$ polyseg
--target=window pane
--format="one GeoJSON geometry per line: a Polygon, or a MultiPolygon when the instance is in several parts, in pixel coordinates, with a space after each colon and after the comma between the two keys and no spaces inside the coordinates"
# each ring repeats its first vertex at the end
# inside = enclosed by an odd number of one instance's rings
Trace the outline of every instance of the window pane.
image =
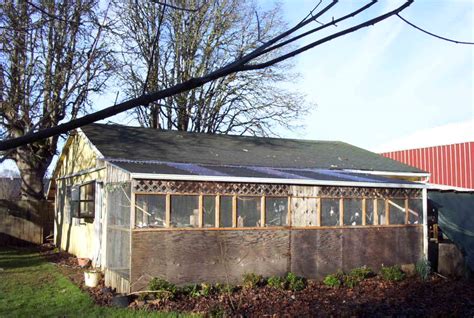
{"type": "Polygon", "coordinates": [[[344,199],[344,213],[343,217],[344,225],[351,225],[353,226],[362,224],[362,200],[360,199],[344,199]]]}
{"type": "Polygon", "coordinates": [[[176,227],[180,228],[187,227],[199,227],[199,197],[195,195],[171,195],[171,227],[176,227]]]}
{"type": "Polygon", "coordinates": [[[340,213],[339,212],[339,199],[328,199],[322,198],[321,201],[321,225],[324,226],[338,226],[340,225],[339,218],[340,213]]]}
{"type": "Polygon", "coordinates": [[[378,221],[378,225],[385,225],[387,224],[385,206],[385,199],[377,199],[377,207],[378,221]]]}
{"type": "Polygon", "coordinates": [[[288,198],[284,197],[280,198],[272,197],[267,197],[265,206],[266,208],[266,217],[265,215],[266,222],[265,226],[288,226],[288,198]]]}
{"type": "Polygon", "coordinates": [[[206,227],[215,227],[215,196],[203,196],[203,226],[206,227]]]}
{"type": "Polygon", "coordinates": [[[136,195],[136,205],[135,209],[136,217],[136,227],[165,227],[166,217],[166,195],[136,195]]]}
{"type": "Polygon", "coordinates": [[[221,196],[220,199],[220,227],[232,227],[232,196],[221,196]]]}
{"type": "Polygon", "coordinates": [[[420,199],[409,199],[409,224],[422,224],[423,222],[423,215],[422,200],[420,199]]]}
{"type": "Polygon", "coordinates": [[[373,225],[374,223],[374,200],[372,199],[366,199],[366,225],[373,225]]]}
{"type": "Polygon", "coordinates": [[[90,183],[80,186],[80,200],[94,200],[95,185],[94,181],[93,183],[90,183]]]}
{"type": "Polygon", "coordinates": [[[257,227],[261,226],[261,197],[247,197],[243,196],[237,198],[237,227],[257,227]]]}
{"type": "Polygon", "coordinates": [[[390,211],[389,216],[390,220],[390,224],[405,224],[405,219],[406,215],[405,208],[405,200],[403,199],[389,199],[389,207],[390,211]]]}

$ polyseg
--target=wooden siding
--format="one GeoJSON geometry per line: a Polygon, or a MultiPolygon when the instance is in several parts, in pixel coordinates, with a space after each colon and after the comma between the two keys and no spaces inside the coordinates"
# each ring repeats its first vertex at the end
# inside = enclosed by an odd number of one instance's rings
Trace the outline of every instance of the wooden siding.
{"type": "Polygon", "coordinates": [[[430,183],[451,186],[474,189],[474,142],[465,142],[456,144],[444,145],[432,147],[404,150],[382,153],[381,155],[404,163],[418,168],[431,173],[430,183]]]}
{"type": "Polygon", "coordinates": [[[422,236],[424,231],[421,226],[404,227],[345,228],[323,229],[234,230],[220,231],[181,230],[161,231],[132,231],[131,277],[131,291],[145,289],[149,280],[153,277],[160,277],[178,284],[209,282],[237,283],[241,281],[243,274],[251,272],[266,276],[283,275],[289,271],[310,278],[321,278],[340,269],[346,270],[363,265],[367,265],[378,270],[382,264],[387,265],[414,263],[422,256],[423,250],[422,236]]]}

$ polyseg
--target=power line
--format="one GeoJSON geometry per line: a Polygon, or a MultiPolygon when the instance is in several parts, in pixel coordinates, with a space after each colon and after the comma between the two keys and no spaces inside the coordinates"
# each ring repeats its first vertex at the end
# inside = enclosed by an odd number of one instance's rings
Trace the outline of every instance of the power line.
{"type": "Polygon", "coordinates": [[[447,38],[440,36],[425,30],[419,27],[408,21],[404,18],[397,14],[398,17],[403,21],[414,28],[420,31],[429,35],[445,41],[452,42],[458,44],[474,45],[474,42],[472,42],[460,41],[447,38]]]}

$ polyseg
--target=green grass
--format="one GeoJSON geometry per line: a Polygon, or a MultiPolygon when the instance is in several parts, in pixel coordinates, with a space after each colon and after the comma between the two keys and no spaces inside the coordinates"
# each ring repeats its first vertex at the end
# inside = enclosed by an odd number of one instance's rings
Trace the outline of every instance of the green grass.
{"type": "Polygon", "coordinates": [[[146,315],[152,317],[177,317],[181,315],[174,313],[165,313],[138,311],[126,309],[103,307],[95,305],[89,295],[82,291],[67,278],[61,274],[55,266],[49,263],[36,252],[25,250],[17,250],[0,248],[0,317],[142,317],[146,315]]]}

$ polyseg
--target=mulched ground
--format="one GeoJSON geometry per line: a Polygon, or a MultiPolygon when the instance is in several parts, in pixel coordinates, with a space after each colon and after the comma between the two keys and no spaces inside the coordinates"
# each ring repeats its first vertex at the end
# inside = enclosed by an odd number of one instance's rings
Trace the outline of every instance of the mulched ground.
{"type": "MultiPolygon", "coordinates": [[[[154,300],[145,302],[136,298],[129,307],[153,310],[202,313],[206,315],[225,315],[249,317],[257,316],[278,317],[296,316],[300,317],[319,316],[343,316],[352,317],[381,316],[399,316],[474,317],[474,281],[445,279],[434,275],[427,281],[423,282],[416,278],[408,278],[401,282],[386,282],[377,277],[367,279],[354,288],[331,288],[324,285],[320,282],[310,281],[307,288],[299,292],[294,292],[275,289],[268,287],[261,287],[249,290],[241,289],[229,294],[214,295],[197,297],[178,296],[173,300],[154,300]]],[[[104,286],[103,279],[97,288],[88,288],[84,286],[83,273],[84,269],[77,265],[77,259],[72,255],[62,252],[56,252],[46,248],[41,252],[49,261],[57,264],[63,274],[67,276],[82,289],[88,292],[98,305],[110,306],[113,296],[112,291],[104,286]]]]}

